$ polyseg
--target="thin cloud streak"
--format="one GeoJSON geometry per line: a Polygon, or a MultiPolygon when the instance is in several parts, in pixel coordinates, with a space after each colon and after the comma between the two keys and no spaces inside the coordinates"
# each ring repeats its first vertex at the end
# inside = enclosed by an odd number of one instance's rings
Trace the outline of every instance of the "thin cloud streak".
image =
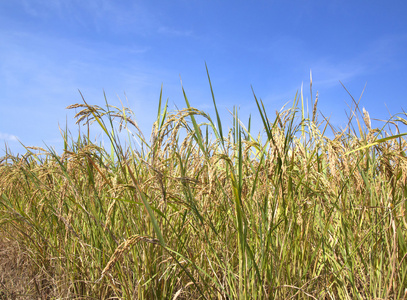
{"type": "Polygon", "coordinates": [[[336,62],[336,63],[324,61],[320,61],[312,65],[313,81],[314,86],[321,88],[329,88],[337,86],[340,80],[342,82],[347,82],[358,76],[365,74],[367,69],[365,65],[361,64],[357,65],[358,64],[344,63],[336,62]],[[322,77],[324,79],[318,79],[322,77]]]}
{"type": "Polygon", "coordinates": [[[88,32],[95,31],[99,34],[114,34],[119,35],[132,34],[136,34],[140,36],[146,36],[154,34],[159,26],[162,26],[160,20],[153,11],[150,11],[146,5],[134,2],[130,3],[116,3],[106,0],[89,0],[85,1],[71,0],[55,0],[51,1],[45,0],[16,0],[22,11],[29,17],[36,19],[47,20],[59,23],[63,23],[64,27],[72,29],[80,29],[88,32]]]}
{"type": "Polygon", "coordinates": [[[15,142],[19,141],[19,138],[16,136],[11,134],[5,133],[1,133],[0,131],[0,140],[11,141],[15,142]]]}
{"type": "Polygon", "coordinates": [[[162,26],[158,28],[158,32],[159,34],[163,34],[168,36],[185,37],[190,37],[193,35],[193,31],[191,30],[179,30],[172,28],[164,26],[162,26]]]}

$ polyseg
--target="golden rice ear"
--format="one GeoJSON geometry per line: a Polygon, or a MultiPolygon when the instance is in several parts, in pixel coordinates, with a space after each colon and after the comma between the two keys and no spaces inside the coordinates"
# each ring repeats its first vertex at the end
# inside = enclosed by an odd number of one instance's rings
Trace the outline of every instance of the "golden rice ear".
{"type": "Polygon", "coordinates": [[[318,96],[318,92],[317,90],[316,98],[314,103],[312,117],[312,121],[314,122],[316,121],[317,113],[317,108],[318,98],[319,94],[318,96]]]}
{"type": "Polygon", "coordinates": [[[66,109],[72,109],[82,107],[86,107],[86,105],[84,104],[74,104],[67,106],[66,109]]]}
{"type": "Polygon", "coordinates": [[[366,125],[369,130],[371,129],[371,122],[369,114],[365,109],[363,106],[363,119],[366,125]]]}
{"type": "Polygon", "coordinates": [[[113,268],[115,264],[122,256],[124,254],[129,251],[131,247],[137,243],[137,242],[142,241],[153,244],[159,244],[159,241],[156,239],[148,237],[137,235],[133,235],[128,239],[120,244],[116,249],[106,266],[103,270],[101,274],[101,276],[97,281],[97,282],[101,281],[104,276],[108,272],[113,268]]]}
{"type": "Polygon", "coordinates": [[[396,121],[398,121],[404,124],[405,125],[407,125],[407,120],[399,117],[398,118],[397,116],[396,121]]]}

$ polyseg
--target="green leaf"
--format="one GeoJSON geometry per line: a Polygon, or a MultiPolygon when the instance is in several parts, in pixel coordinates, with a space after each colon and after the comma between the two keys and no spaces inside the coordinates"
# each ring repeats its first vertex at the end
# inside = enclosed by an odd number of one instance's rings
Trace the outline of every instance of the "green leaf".
{"type": "Polygon", "coordinates": [[[407,135],[407,133],[402,133],[404,134],[400,134],[391,136],[377,140],[374,142],[364,146],[358,148],[353,150],[346,153],[345,154],[345,155],[349,155],[348,154],[374,146],[387,141],[390,140],[394,139],[407,135]]]}

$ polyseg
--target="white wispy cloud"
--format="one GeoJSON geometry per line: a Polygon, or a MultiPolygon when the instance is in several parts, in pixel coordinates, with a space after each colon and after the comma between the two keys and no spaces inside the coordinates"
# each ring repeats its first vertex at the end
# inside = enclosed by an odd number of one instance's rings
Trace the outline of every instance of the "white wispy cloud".
{"type": "Polygon", "coordinates": [[[339,81],[344,82],[349,81],[355,77],[363,74],[367,72],[367,66],[362,62],[336,61],[326,59],[322,59],[313,63],[312,64],[312,72],[314,76],[313,80],[313,84],[319,88],[327,88],[339,85],[339,81]]]}
{"type": "Polygon", "coordinates": [[[43,22],[47,20],[50,21],[63,23],[65,27],[69,27],[76,28],[80,27],[87,31],[93,30],[99,33],[107,34],[108,32],[112,32],[116,34],[124,34],[128,33],[142,35],[142,36],[155,34],[157,28],[161,23],[154,12],[148,6],[143,3],[137,2],[123,2],[104,0],[89,0],[85,1],[77,0],[15,0],[15,5],[28,16],[39,19],[43,22]]]}
{"type": "Polygon", "coordinates": [[[163,34],[169,36],[183,37],[187,37],[192,36],[193,32],[192,30],[180,30],[172,28],[166,26],[162,26],[158,28],[158,33],[163,34]]]}
{"type": "Polygon", "coordinates": [[[16,136],[11,134],[5,133],[0,132],[0,140],[11,141],[17,141],[20,139],[16,136]]]}

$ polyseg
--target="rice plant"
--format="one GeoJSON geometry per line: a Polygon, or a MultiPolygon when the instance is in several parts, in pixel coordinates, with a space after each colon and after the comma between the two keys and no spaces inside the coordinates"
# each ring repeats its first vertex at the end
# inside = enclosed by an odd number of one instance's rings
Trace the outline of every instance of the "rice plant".
{"type": "Polygon", "coordinates": [[[306,110],[302,91],[294,98],[290,107],[277,112],[274,119],[270,118],[262,101],[253,93],[263,127],[263,132],[252,134],[250,119],[247,126],[240,118],[237,108],[232,111],[232,128],[225,128],[220,117],[208,72],[208,78],[216,114],[215,118],[193,107],[182,87],[186,108],[178,111],[168,111],[160,93],[157,117],[153,125],[150,140],[144,137],[130,108],[112,106],[106,99],[106,107],[87,104],[86,99],[67,108],[79,110],[76,123],[87,126],[99,126],[108,138],[110,147],[105,148],[92,141],[88,129],[74,137],[67,128],[63,131],[64,149],[60,156],[51,148],[27,147],[24,155],[12,155],[9,150],[0,161],[0,269],[4,274],[0,282],[0,298],[29,297],[47,299],[77,298],[90,299],[407,299],[407,173],[406,142],[398,127],[407,125],[405,113],[393,116],[378,128],[372,128],[370,116],[354,99],[346,129],[335,128],[317,107],[318,93],[311,113],[306,110]],[[123,146],[120,131],[127,131],[128,139],[123,146]],[[16,278],[26,278],[25,283],[15,287],[16,278]]]}

